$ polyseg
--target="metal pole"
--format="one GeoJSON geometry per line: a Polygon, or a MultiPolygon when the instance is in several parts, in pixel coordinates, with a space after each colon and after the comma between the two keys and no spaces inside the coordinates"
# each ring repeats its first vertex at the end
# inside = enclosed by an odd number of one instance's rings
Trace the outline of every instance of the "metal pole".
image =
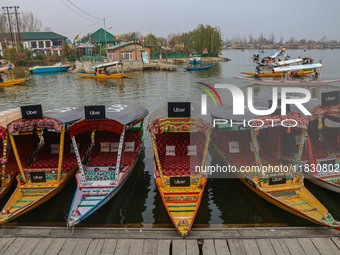
{"type": "Polygon", "coordinates": [[[11,25],[9,13],[9,10],[7,9],[11,8],[7,6],[8,7],[2,7],[2,9],[6,9],[7,11],[6,13],[8,18],[9,28],[11,36],[12,47],[13,45],[13,37],[11,25]]]}
{"type": "Polygon", "coordinates": [[[18,36],[19,44],[19,50],[21,50],[21,40],[20,29],[18,17],[19,12],[18,14],[17,9],[19,9],[19,6],[14,6],[16,19],[17,25],[18,36]]]}
{"type": "Polygon", "coordinates": [[[105,43],[106,57],[108,57],[107,44],[107,38],[106,25],[105,18],[103,18],[104,25],[105,37],[105,43]]]}

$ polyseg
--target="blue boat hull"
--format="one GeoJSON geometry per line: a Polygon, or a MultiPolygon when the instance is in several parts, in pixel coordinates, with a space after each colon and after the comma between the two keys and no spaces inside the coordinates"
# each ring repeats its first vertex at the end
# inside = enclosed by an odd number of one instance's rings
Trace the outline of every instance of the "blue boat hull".
{"type": "Polygon", "coordinates": [[[206,70],[210,68],[216,64],[213,64],[211,65],[200,67],[184,68],[188,71],[195,71],[206,70]]]}
{"type": "Polygon", "coordinates": [[[63,66],[61,67],[42,67],[34,69],[31,72],[34,74],[44,73],[59,72],[63,72],[67,71],[70,67],[71,66],[63,66]]]}

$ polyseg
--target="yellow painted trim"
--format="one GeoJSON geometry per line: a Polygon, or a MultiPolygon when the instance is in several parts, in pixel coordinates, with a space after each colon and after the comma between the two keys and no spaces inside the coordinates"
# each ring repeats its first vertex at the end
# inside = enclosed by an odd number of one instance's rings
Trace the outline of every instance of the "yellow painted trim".
{"type": "Polygon", "coordinates": [[[21,162],[20,157],[18,153],[17,149],[13,135],[9,134],[11,135],[9,135],[12,146],[13,151],[19,168],[21,174],[23,179],[26,182],[27,181],[24,173],[23,167],[21,162]]]}
{"type": "Polygon", "coordinates": [[[60,145],[59,154],[58,171],[58,182],[60,182],[62,166],[63,159],[64,147],[65,128],[65,125],[63,124],[60,137],[60,145]]]}

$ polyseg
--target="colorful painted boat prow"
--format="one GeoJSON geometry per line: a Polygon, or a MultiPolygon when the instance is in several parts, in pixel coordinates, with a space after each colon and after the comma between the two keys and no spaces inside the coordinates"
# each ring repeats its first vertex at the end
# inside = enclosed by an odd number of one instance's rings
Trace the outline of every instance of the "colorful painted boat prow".
{"type": "Polygon", "coordinates": [[[73,146],[77,159],[79,170],[76,175],[77,187],[69,213],[67,223],[68,226],[73,226],[81,222],[94,213],[117,194],[133,171],[138,160],[143,147],[144,135],[143,121],[148,114],[148,110],[140,105],[124,104],[116,104],[106,108],[104,107],[93,106],[85,107],[85,116],[90,116],[91,108],[100,113],[96,119],[90,119],[86,117],[70,126],[70,132],[73,146]]]}
{"type": "Polygon", "coordinates": [[[18,115],[14,116],[0,116],[0,123],[7,124],[8,135],[17,164],[16,170],[21,173],[17,177],[18,184],[16,189],[0,213],[0,224],[14,219],[40,205],[58,193],[68,182],[75,172],[77,164],[74,154],[70,149],[70,139],[66,126],[80,118],[79,111],[75,108],[67,108],[43,112],[40,105],[22,107],[20,111],[13,111],[18,115]]]}
{"type": "Polygon", "coordinates": [[[204,191],[207,178],[201,171],[197,171],[197,167],[201,168],[205,166],[210,138],[211,126],[210,122],[202,119],[192,114],[189,118],[180,118],[168,117],[164,108],[155,112],[149,119],[149,127],[154,153],[154,159],[155,163],[154,172],[157,187],[169,216],[179,233],[184,237],[188,234],[194,222],[202,197],[204,191]]]}

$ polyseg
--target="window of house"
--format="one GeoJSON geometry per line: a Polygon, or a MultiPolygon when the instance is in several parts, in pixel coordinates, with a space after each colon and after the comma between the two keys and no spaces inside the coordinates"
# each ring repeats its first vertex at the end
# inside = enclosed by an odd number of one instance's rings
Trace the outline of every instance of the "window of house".
{"type": "Polygon", "coordinates": [[[34,49],[37,48],[37,42],[36,41],[32,41],[31,43],[31,47],[34,49]]]}
{"type": "Polygon", "coordinates": [[[132,60],[133,58],[132,52],[122,52],[121,54],[121,58],[125,60],[132,60]]]}
{"type": "Polygon", "coordinates": [[[44,42],[43,41],[40,41],[38,42],[39,48],[44,48],[44,42]]]}
{"type": "Polygon", "coordinates": [[[49,41],[45,41],[45,45],[47,49],[48,48],[51,46],[51,42],[49,41]]]}

